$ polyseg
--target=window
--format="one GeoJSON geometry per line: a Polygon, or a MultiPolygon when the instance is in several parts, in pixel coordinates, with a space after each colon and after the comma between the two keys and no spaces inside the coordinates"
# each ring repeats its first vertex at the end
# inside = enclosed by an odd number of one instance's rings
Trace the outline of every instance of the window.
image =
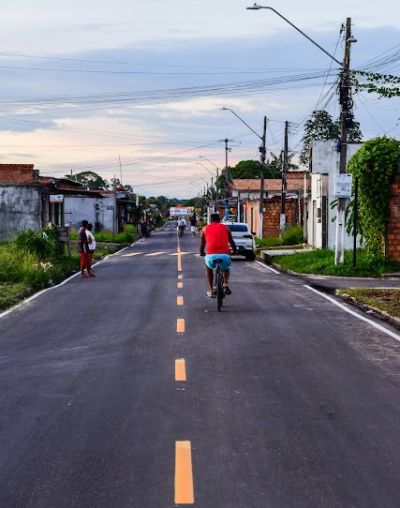
{"type": "Polygon", "coordinates": [[[232,225],[228,225],[228,226],[232,233],[233,232],[248,232],[248,228],[247,225],[237,224],[230,224],[232,225]]]}

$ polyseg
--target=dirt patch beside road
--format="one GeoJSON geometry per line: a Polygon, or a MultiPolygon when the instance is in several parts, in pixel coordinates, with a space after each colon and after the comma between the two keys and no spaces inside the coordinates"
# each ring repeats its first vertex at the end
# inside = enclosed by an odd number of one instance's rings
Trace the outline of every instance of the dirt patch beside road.
{"type": "Polygon", "coordinates": [[[366,288],[343,288],[336,291],[338,295],[360,306],[366,311],[370,310],[380,315],[399,328],[400,328],[400,289],[366,288]]]}

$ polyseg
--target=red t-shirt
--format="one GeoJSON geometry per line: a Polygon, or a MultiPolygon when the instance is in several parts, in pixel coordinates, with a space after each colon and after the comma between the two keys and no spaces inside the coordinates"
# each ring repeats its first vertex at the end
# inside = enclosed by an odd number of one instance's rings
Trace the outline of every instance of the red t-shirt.
{"type": "Polygon", "coordinates": [[[206,247],[207,254],[229,254],[230,250],[229,251],[228,229],[226,226],[220,223],[210,223],[205,227],[205,231],[206,247]]]}

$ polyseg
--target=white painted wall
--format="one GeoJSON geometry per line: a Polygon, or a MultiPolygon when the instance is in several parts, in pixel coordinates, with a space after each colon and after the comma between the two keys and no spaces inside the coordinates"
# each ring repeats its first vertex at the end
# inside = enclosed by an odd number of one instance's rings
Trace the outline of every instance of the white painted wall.
{"type": "Polygon", "coordinates": [[[111,195],[104,198],[94,198],[87,196],[65,196],[64,201],[64,214],[65,222],[76,228],[79,227],[80,222],[85,219],[94,224],[98,221],[101,225],[102,229],[106,229],[115,232],[117,231],[116,218],[116,195],[111,195]]]}
{"type": "MultiPolygon", "coordinates": [[[[308,243],[316,247],[322,246],[322,229],[317,227],[314,231],[314,238],[312,234],[314,225],[316,220],[315,213],[313,207],[313,201],[319,202],[320,196],[320,192],[318,189],[318,174],[327,174],[327,184],[323,186],[328,198],[328,248],[335,249],[335,242],[336,220],[336,208],[331,209],[330,205],[335,199],[333,195],[334,189],[334,180],[333,175],[339,173],[339,154],[336,150],[336,140],[319,140],[312,143],[312,183],[312,188],[308,206],[309,211],[307,225],[308,243]]],[[[361,143],[348,144],[347,157],[348,162],[362,145],[361,143]]],[[[345,233],[344,248],[350,250],[353,246],[353,238],[345,233]]]]}

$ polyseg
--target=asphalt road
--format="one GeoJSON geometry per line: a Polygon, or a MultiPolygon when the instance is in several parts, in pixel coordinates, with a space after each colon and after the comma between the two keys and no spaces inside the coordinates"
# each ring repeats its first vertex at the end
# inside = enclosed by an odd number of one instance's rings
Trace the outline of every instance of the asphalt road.
{"type": "Polygon", "coordinates": [[[218,314],[215,300],[207,299],[203,260],[196,255],[199,239],[184,235],[178,248],[175,232],[166,230],[117,254],[97,266],[95,279],[76,279],[43,294],[0,320],[0,508],[132,508],[159,508],[190,504],[206,508],[395,508],[400,505],[400,343],[393,337],[348,313],[304,286],[302,279],[274,273],[259,264],[237,260],[233,264],[231,287],[233,294],[225,299],[223,311],[218,314]]]}

